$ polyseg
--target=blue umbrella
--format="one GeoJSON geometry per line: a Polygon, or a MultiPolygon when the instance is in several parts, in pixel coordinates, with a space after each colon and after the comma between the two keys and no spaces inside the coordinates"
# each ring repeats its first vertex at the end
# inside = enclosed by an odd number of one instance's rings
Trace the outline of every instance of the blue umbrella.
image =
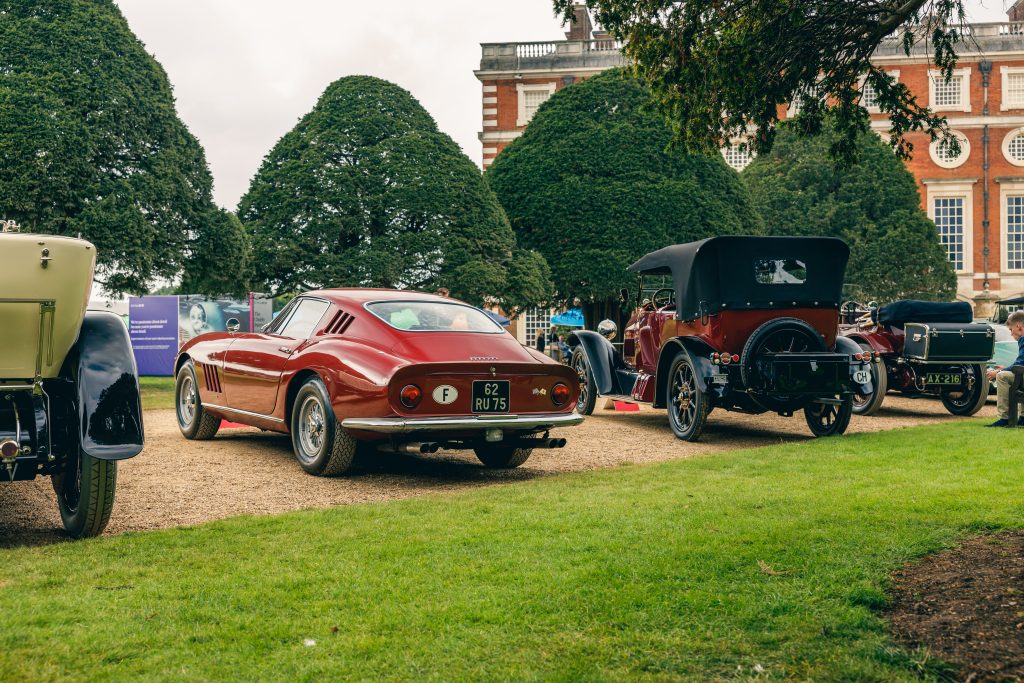
{"type": "Polygon", "coordinates": [[[552,317],[550,321],[552,325],[571,327],[584,327],[584,317],[581,308],[573,308],[552,317]]]}
{"type": "Polygon", "coordinates": [[[484,313],[498,324],[503,327],[507,327],[510,323],[510,319],[490,310],[482,309],[484,313]]]}

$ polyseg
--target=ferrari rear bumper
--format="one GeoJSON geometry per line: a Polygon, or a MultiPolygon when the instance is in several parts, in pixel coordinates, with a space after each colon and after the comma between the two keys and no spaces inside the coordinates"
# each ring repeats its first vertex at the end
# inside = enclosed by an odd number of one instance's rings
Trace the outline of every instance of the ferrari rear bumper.
{"type": "Polygon", "coordinates": [[[454,431],[497,429],[522,430],[533,430],[578,425],[585,418],[577,412],[567,414],[562,413],[554,414],[514,415],[509,414],[448,417],[405,418],[400,417],[388,418],[349,418],[342,420],[342,427],[348,430],[394,434],[421,432],[454,431]]]}

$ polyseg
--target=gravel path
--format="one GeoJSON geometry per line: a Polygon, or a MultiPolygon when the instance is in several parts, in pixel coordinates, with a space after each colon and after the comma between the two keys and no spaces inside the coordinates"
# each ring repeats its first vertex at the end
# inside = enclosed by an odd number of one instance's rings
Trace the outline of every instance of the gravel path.
{"type": "MultiPolygon", "coordinates": [[[[598,410],[579,427],[560,430],[570,443],[562,450],[537,450],[526,464],[513,471],[484,470],[471,452],[442,453],[431,456],[375,454],[358,458],[354,470],[340,478],[316,478],[305,474],[293,460],[288,437],[246,429],[223,430],[212,442],[187,442],[178,431],[172,410],[149,411],[145,414],[147,446],[140,456],[119,464],[117,500],[107,534],[194,524],[242,514],[270,514],[293,510],[397,499],[485,485],[526,480],[549,474],[678,459],[781,442],[798,442],[811,438],[801,414],[788,419],[773,415],[752,416],[721,411],[713,413],[700,443],[689,444],[676,440],[668,427],[664,411],[642,408],[639,413],[598,410]]],[[[65,539],[49,477],[33,481],[0,485],[0,547],[43,544],[65,539]]],[[[936,400],[889,397],[879,416],[853,419],[849,432],[871,432],[954,420],[936,400]]],[[[995,416],[991,402],[979,416],[995,416]]]]}

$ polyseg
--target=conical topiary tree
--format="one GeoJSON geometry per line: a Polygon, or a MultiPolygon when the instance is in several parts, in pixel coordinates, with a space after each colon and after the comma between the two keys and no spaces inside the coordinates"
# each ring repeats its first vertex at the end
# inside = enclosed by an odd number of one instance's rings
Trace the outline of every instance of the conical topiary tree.
{"type": "Polygon", "coordinates": [[[523,135],[500,153],[485,175],[505,209],[521,244],[539,251],[550,263],[559,300],[570,303],[575,298],[596,302],[613,300],[619,288],[636,284],[625,268],[644,254],[668,245],[687,242],[721,234],[756,234],[762,230],[761,220],[751,205],[737,173],[719,157],[688,156],[669,148],[673,133],[662,117],[648,109],[649,90],[620,70],[610,70],[557,92],[538,110],[523,135]]]}
{"type": "Polygon", "coordinates": [[[344,77],[329,86],[312,111],[269,152],[239,207],[239,216],[250,231],[254,252],[254,281],[270,291],[281,292],[332,286],[395,287],[428,290],[446,286],[452,295],[478,304],[488,297],[501,297],[511,310],[547,297],[543,265],[534,254],[516,252],[515,239],[503,211],[478,170],[408,91],[386,81],[364,76],[344,77]]]}
{"type": "Polygon", "coordinates": [[[111,292],[145,292],[152,279],[176,279],[217,213],[211,199],[212,181],[202,149],[177,116],[167,75],[133,34],[112,0],[48,0],[44,2],[0,1],[0,215],[20,221],[24,230],[65,235],[81,235],[97,244],[97,277],[111,292]]]}
{"type": "Polygon", "coordinates": [[[882,302],[905,298],[949,301],[956,293],[956,275],[940,242],[936,227],[922,209],[915,179],[887,145],[875,133],[864,133],[858,140],[857,161],[852,164],[838,167],[830,152],[836,134],[829,128],[816,137],[801,137],[792,126],[782,125],[771,153],[755,159],[741,174],[760,213],[764,218],[769,235],[824,235],[842,238],[851,246],[851,259],[846,272],[847,294],[852,298],[882,302]]]}

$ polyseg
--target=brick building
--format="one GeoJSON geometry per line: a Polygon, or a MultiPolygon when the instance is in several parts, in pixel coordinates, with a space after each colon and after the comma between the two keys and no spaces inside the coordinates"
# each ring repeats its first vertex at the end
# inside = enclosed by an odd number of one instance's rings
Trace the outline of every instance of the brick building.
{"type": "MultiPolygon", "coordinates": [[[[984,313],[996,297],[1024,294],[1024,0],[1019,0],[1008,11],[1008,22],[970,25],[970,39],[960,46],[960,62],[949,84],[929,68],[929,54],[922,44],[908,57],[897,39],[886,40],[877,50],[872,61],[909,87],[920,102],[945,115],[963,148],[956,158],[921,132],[907,136],[914,145],[914,159],[906,164],[917,180],[923,206],[934,222],[958,275],[958,296],[976,302],[984,313]]],[[[618,45],[604,32],[596,30],[586,9],[580,5],[565,41],[483,44],[480,68],[475,73],[482,85],[483,130],[480,134],[485,169],[502,149],[520,135],[537,108],[555,91],[602,70],[625,64],[618,45]]],[[[727,163],[740,170],[750,161],[749,154],[733,146],[722,151],[727,163]]],[[[885,137],[888,129],[886,117],[870,107],[873,96],[869,89],[863,96],[873,119],[872,127],[885,137]]]]}

